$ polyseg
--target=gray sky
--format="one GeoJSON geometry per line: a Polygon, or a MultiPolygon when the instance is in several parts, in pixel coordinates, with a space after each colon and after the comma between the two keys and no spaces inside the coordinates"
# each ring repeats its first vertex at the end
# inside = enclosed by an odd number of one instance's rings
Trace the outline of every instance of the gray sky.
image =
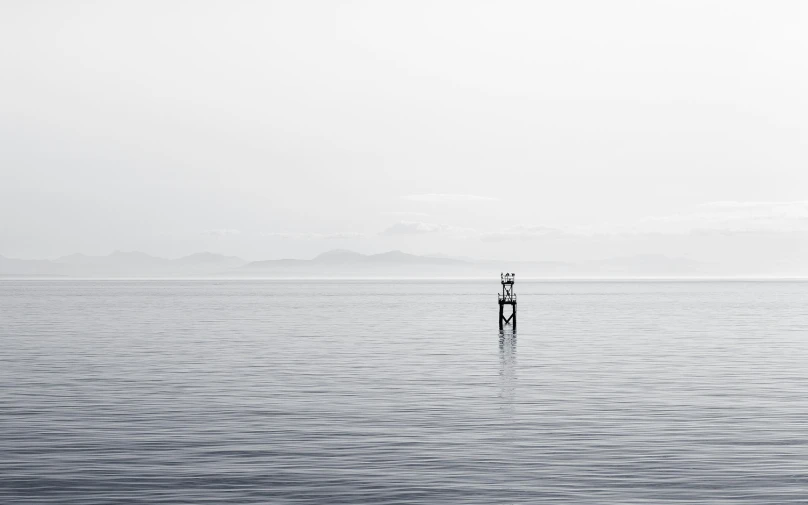
{"type": "Polygon", "coordinates": [[[205,1],[57,2],[5,0],[0,7],[0,255],[47,258],[78,252],[103,255],[117,248],[173,257],[204,250],[256,259],[310,256],[335,247],[375,253],[390,249],[489,258],[540,259],[593,258],[654,252],[703,259],[800,261],[808,250],[808,3],[797,1],[581,1],[219,2],[205,1]]]}

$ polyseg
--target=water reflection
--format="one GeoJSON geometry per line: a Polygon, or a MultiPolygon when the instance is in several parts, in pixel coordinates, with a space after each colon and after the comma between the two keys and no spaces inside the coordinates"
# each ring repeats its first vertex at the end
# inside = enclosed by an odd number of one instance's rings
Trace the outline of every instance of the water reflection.
{"type": "Polygon", "coordinates": [[[508,407],[509,406],[512,410],[515,399],[516,373],[516,359],[517,337],[515,331],[505,330],[499,330],[499,337],[500,374],[500,397],[508,407]]]}

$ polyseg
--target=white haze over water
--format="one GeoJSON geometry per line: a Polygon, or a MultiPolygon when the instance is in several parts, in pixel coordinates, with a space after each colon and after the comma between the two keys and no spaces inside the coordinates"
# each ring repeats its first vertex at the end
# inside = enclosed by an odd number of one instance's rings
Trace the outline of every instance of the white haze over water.
{"type": "Polygon", "coordinates": [[[251,260],[311,257],[336,247],[371,254],[391,250],[488,259],[583,261],[652,254],[729,265],[736,271],[768,270],[800,276],[808,267],[808,152],[806,148],[808,69],[808,6],[800,1],[342,2],[89,2],[5,1],[0,8],[0,201],[0,255],[13,258],[53,258],[74,253],[104,255],[116,249],[174,258],[206,250],[251,260]]]}

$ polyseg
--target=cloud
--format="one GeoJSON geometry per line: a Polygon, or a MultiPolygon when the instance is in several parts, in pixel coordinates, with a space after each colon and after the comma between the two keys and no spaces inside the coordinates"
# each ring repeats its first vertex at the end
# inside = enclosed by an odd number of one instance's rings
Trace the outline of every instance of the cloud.
{"type": "Polygon", "coordinates": [[[338,232],[336,233],[322,234],[320,238],[328,240],[353,239],[362,239],[366,237],[363,233],[355,232],[338,232]]]}
{"type": "Polygon", "coordinates": [[[385,214],[400,217],[425,217],[429,215],[424,212],[408,211],[391,211],[383,213],[385,214]]]}
{"type": "Polygon", "coordinates": [[[432,193],[428,194],[417,194],[405,195],[400,198],[405,200],[427,202],[436,202],[440,203],[449,202],[460,202],[483,201],[494,201],[498,200],[497,198],[468,194],[441,194],[432,193]]]}
{"type": "Polygon", "coordinates": [[[267,232],[259,234],[264,237],[275,238],[285,240],[356,240],[366,238],[365,234],[357,232],[316,233],[304,232],[267,232]]]}
{"type": "MultiPolygon", "coordinates": [[[[533,241],[567,239],[586,239],[674,235],[732,235],[756,233],[808,233],[808,201],[767,202],[763,201],[740,202],[734,201],[716,201],[693,206],[680,213],[649,217],[633,223],[615,224],[602,223],[585,226],[558,227],[533,224],[520,224],[497,230],[484,232],[469,228],[446,224],[404,219],[396,222],[377,234],[365,234],[357,232],[316,233],[300,232],[262,232],[262,236],[285,240],[361,240],[382,236],[437,236],[455,239],[468,239],[486,242],[533,241]]],[[[239,234],[238,230],[208,230],[206,234],[221,237],[239,234]]],[[[386,212],[398,216],[418,216],[426,214],[404,211],[386,212]]]]}
{"type": "Polygon", "coordinates": [[[785,201],[781,202],[763,201],[717,201],[696,205],[679,213],[648,217],[634,223],[612,224],[604,223],[581,226],[560,228],[543,225],[516,225],[501,230],[480,234],[479,238],[485,242],[512,241],[523,241],[554,238],[606,238],[697,234],[698,235],[727,235],[773,233],[808,233],[808,201],[785,201]]]}
{"type": "Polygon", "coordinates": [[[563,231],[557,228],[549,227],[541,225],[515,225],[496,232],[484,234],[480,237],[482,241],[489,242],[518,240],[522,241],[546,238],[558,238],[566,235],[563,231]]]}
{"type": "Polygon", "coordinates": [[[201,234],[213,237],[222,238],[239,235],[241,232],[236,229],[211,229],[205,230],[201,234]]]}
{"type": "Polygon", "coordinates": [[[433,233],[441,231],[443,227],[438,224],[409,221],[401,221],[394,224],[382,232],[383,235],[411,235],[433,233]]]}
{"type": "Polygon", "coordinates": [[[466,228],[443,224],[429,223],[414,221],[399,221],[381,232],[380,235],[411,235],[434,234],[440,234],[449,235],[458,238],[465,238],[478,235],[476,231],[470,228],[466,228]]]}
{"type": "Polygon", "coordinates": [[[736,201],[719,201],[697,205],[692,211],[666,216],[648,217],[637,224],[636,231],[643,232],[670,233],[746,233],[771,232],[782,233],[808,231],[808,201],[765,202],[761,201],[740,202],[736,201]]]}
{"type": "Polygon", "coordinates": [[[731,201],[719,201],[700,204],[698,207],[720,209],[764,209],[768,210],[777,209],[796,209],[803,214],[808,207],[808,201],[786,201],[782,202],[770,201],[751,201],[747,202],[731,201]]]}

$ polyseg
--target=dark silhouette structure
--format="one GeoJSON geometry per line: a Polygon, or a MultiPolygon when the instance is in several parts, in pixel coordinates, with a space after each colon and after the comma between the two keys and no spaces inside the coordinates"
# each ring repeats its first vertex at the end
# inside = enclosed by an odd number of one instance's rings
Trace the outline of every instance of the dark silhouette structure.
{"type": "Polygon", "coordinates": [[[516,327],[517,298],[513,291],[515,278],[515,274],[511,273],[505,273],[501,275],[502,293],[498,295],[499,311],[499,329],[502,330],[504,326],[510,323],[515,331],[516,327]],[[505,305],[511,306],[510,316],[505,317],[505,305]]]}

